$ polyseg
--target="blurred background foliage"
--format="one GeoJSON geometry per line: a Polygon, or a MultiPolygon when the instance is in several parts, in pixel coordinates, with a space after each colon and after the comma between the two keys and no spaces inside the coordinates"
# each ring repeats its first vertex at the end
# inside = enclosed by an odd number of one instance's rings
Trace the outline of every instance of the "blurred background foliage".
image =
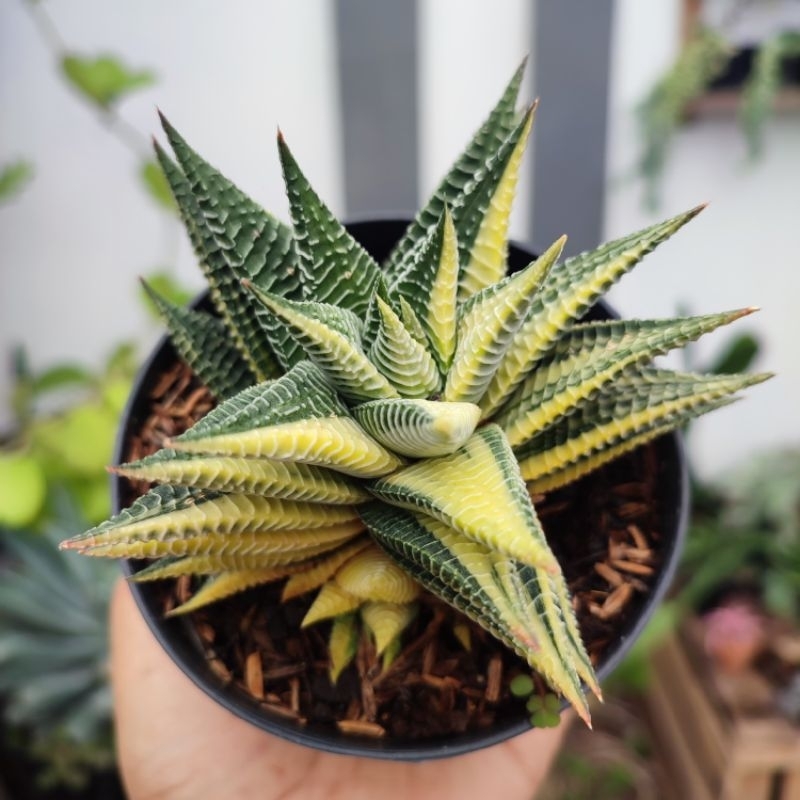
{"type": "Polygon", "coordinates": [[[680,128],[691,116],[699,99],[710,92],[735,86],[741,91],[738,103],[738,121],[746,141],[748,158],[753,162],[763,155],[766,124],[774,112],[776,98],[783,87],[798,84],[798,67],[800,63],[800,30],[780,30],[753,47],[743,48],[733,45],[727,30],[735,23],[737,11],[744,10],[747,4],[736,6],[718,31],[697,25],[690,33],[676,59],[639,104],[638,110],[641,150],[638,168],[644,180],[646,204],[651,208],[659,206],[661,181],[667,163],[672,140],[680,128]]]}

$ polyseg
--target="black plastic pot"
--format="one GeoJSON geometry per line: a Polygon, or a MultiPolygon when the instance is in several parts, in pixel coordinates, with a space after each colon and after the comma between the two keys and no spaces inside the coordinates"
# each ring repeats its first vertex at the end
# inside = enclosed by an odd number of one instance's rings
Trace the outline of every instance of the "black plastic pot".
{"type": "MultiPolygon", "coordinates": [[[[326,726],[302,725],[270,714],[245,692],[234,686],[224,686],[208,666],[199,638],[189,620],[179,618],[165,619],[158,595],[151,584],[131,584],[135,598],[154,635],[184,673],[211,697],[235,714],[267,732],[299,744],[334,753],[397,760],[418,761],[454,756],[496,744],[531,728],[521,703],[519,718],[498,721],[492,730],[462,734],[445,740],[421,741],[357,738],[326,726]]],[[[655,441],[659,473],[657,481],[661,495],[659,505],[664,511],[660,523],[662,543],[660,572],[653,580],[650,594],[614,644],[608,648],[597,671],[601,680],[608,676],[619,663],[639,636],[669,587],[677,565],[684,538],[688,513],[688,473],[680,435],[674,432],[655,441]]],[[[121,424],[115,450],[116,464],[124,460],[128,438],[140,427],[147,414],[147,389],[177,357],[166,336],[159,343],[139,374],[121,424]]],[[[354,223],[348,226],[351,233],[380,262],[406,229],[407,220],[379,219],[354,223]]],[[[526,266],[534,256],[524,247],[511,245],[508,264],[513,271],[526,266]]],[[[114,476],[112,481],[114,511],[120,511],[123,480],[114,476]]],[[[614,314],[600,302],[585,318],[603,319],[614,314]]],[[[123,563],[124,574],[131,575],[143,567],[146,562],[131,560],[123,563]]],[[[196,302],[205,301],[202,295],[196,302]]]]}

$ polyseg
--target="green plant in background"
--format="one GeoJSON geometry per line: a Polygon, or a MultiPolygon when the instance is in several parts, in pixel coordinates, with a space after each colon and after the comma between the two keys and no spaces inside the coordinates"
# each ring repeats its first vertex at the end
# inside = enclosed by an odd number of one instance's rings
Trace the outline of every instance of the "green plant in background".
{"type": "Polygon", "coordinates": [[[43,788],[61,785],[74,789],[84,788],[94,770],[109,768],[114,762],[111,723],[111,704],[107,673],[108,651],[107,612],[111,586],[118,574],[105,563],[73,558],[57,549],[59,539],[87,521],[68,492],[61,490],[51,494],[51,517],[42,531],[0,531],[0,547],[3,555],[0,564],[0,694],[4,699],[2,710],[9,740],[32,754],[43,766],[36,780],[43,788]]]}
{"type": "Polygon", "coordinates": [[[700,29],[683,48],[673,65],[653,87],[638,107],[637,112],[642,142],[642,153],[638,167],[646,183],[646,201],[652,208],[658,205],[658,192],[671,141],[684,119],[690,103],[705,92],[714,79],[723,71],[733,51],[724,38],[713,32],[700,29]]]}
{"type": "MultiPolygon", "coordinates": [[[[637,166],[645,182],[645,201],[651,208],[658,205],[660,183],[667,160],[671,141],[686,118],[693,102],[708,91],[712,84],[725,70],[738,51],[723,34],[698,27],[684,46],[673,64],[648,93],[637,109],[643,151],[637,166]]],[[[771,116],[776,95],[783,84],[782,64],[788,59],[800,56],[800,31],[783,31],[768,38],[757,46],[751,68],[743,87],[739,111],[740,124],[746,138],[749,157],[756,160],[763,152],[764,126],[771,116]]]]}
{"type": "Polygon", "coordinates": [[[84,517],[91,521],[106,517],[110,508],[104,467],[110,455],[119,417],[129,392],[135,365],[133,347],[123,344],[112,354],[98,375],[77,364],[66,363],[37,372],[30,370],[24,351],[18,349],[14,358],[14,382],[11,401],[14,418],[11,431],[0,443],[0,525],[9,528],[34,528],[53,515],[48,503],[53,488],[60,485],[75,498],[84,517]]]}
{"type": "Polygon", "coordinates": [[[69,532],[109,515],[108,482],[104,467],[111,452],[120,413],[130,390],[134,366],[133,349],[126,344],[117,348],[98,375],[76,364],[63,364],[38,372],[31,371],[21,349],[15,354],[12,405],[15,415],[12,432],[0,440],[0,703],[6,741],[30,754],[40,765],[36,781],[43,787],[61,785],[81,790],[95,770],[110,767],[113,762],[107,666],[107,611],[110,587],[118,572],[110,563],[87,563],[58,550],[57,543],[69,532]]]}
{"type": "Polygon", "coordinates": [[[693,519],[684,559],[685,585],[682,590],[682,601],[690,607],[702,606],[715,592],[729,584],[755,589],[765,609],[769,612],[796,622],[800,621],[800,452],[794,448],[763,453],[732,473],[719,485],[706,487],[693,519]]]}
{"type": "Polygon", "coordinates": [[[265,212],[195,153],[167,121],[163,125],[178,162],[156,151],[207,277],[218,316],[182,309],[156,297],[179,350],[221,402],[214,411],[155,455],[118,469],[119,474],[160,484],[112,519],[63,544],[87,555],[159,559],[136,577],[142,581],[193,573],[209,579],[177,614],[255,585],[288,577],[283,597],[318,590],[303,625],[335,617],[332,655],[334,675],[352,654],[358,619],[384,652],[411,621],[420,583],[479,623],[526,660],[589,721],[581,683],[599,691],[573,615],[565,580],[536,517],[530,495],[563,485],[694,416],[730,402],[729,395],[768,376],[708,377],[657,369],[650,359],[746,314],[749,310],[670,320],[579,322],[579,318],[608,287],[696,214],[696,209],[560,263],[563,237],[520,273],[506,276],[507,229],[513,194],[534,111],[515,112],[521,68],[480,130],[380,268],[335,219],[309,185],[281,136],[278,143],[293,223],[292,229],[265,212]]]}

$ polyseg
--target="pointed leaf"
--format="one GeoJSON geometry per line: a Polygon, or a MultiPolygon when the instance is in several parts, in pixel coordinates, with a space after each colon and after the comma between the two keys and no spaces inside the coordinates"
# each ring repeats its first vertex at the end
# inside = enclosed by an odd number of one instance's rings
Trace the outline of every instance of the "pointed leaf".
{"type": "Polygon", "coordinates": [[[536,435],[516,451],[523,477],[532,483],[535,490],[544,490],[567,482],[607,462],[612,455],[616,456],[629,449],[624,443],[634,441],[642,443],[724,403],[726,397],[746,387],[767,379],[770,375],[704,376],[644,368],[640,373],[622,377],[556,424],[536,435]]]}
{"type": "Polygon", "coordinates": [[[329,675],[332,684],[336,684],[341,673],[354,659],[357,651],[359,628],[355,613],[348,613],[335,618],[332,624],[328,647],[330,659],[329,675]]]}
{"type": "Polygon", "coordinates": [[[566,237],[561,237],[542,256],[520,272],[470,298],[460,311],[458,325],[458,344],[453,362],[447,377],[443,398],[448,401],[479,403],[507,349],[512,345],[516,332],[523,323],[536,295],[536,290],[561,253],[566,237]]]}
{"type": "MultiPolygon", "coordinates": [[[[152,490],[128,509],[82,535],[69,540],[67,547],[89,554],[116,557],[148,557],[202,553],[246,551],[254,547],[261,532],[290,531],[309,545],[321,543],[312,531],[316,529],[331,540],[356,534],[361,528],[354,508],[350,506],[332,506],[239,494],[203,494],[197,490],[190,490],[184,495],[179,488],[161,486],[152,490]],[[173,488],[172,497],[183,497],[183,501],[170,501],[170,493],[164,493],[167,488],[173,488]],[[166,494],[167,502],[160,501],[166,494]]],[[[282,537],[273,537],[278,543],[282,537]]]]}
{"type": "Polygon", "coordinates": [[[162,116],[162,123],[183,171],[178,169],[156,145],[156,155],[170,184],[210,287],[212,299],[222,318],[226,321],[240,350],[261,380],[275,375],[275,358],[285,370],[303,357],[283,328],[258,310],[239,282],[245,277],[264,290],[290,297],[300,297],[300,284],[291,229],[266,212],[191,149],[162,116]]]}
{"type": "Polygon", "coordinates": [[[328,582],[323,585],[303,620],[300,626],[307,627],[320,621],[345,614],[354,611],[362,605],[363,600],[349,593],[334,583],[328,582]]]}
{"type": "Polygon", "coordinates": [[[443,375],[449,370],[456,347],[457,301],[459,270],[457,233],[449,210],[446,205],[439,221],[422,242],[420,247],[412,254],[413,258],[408,268],[392,287],[406,302],[420,326],[443,375]]]}
{"type": "Polygon", "coordinates": [[[331,504],[356,504],[371,498],[365,489],[338,473],[309,465],[255,458],[238,458],[222,456],[209,456],[164,449],[141,460],[113,468],[112,472],[136,480],[184,485],[224,492],[235,492],[331,504]]]}
{"type": "MultiPolygon", "coordinates": [[[[510,151],[506,159],[504,145],[497,153],[497,168],[493,162],[485,181],[493,185],[484,210],[478,215],[479,223],[474,235],[461,244],[460,259],[463,266],[459,282],[459,300],[462,301],[498,281],[506,274],[509,222],[521,164],[533,122],[535,103],[524,118],[519,128],[510,135],[510,151]],[[497,169],[500,177],[494,177],[497,169]]],[[[467,214],[459,211],[459,231],[470,230],[466,225],[467,214]]],[[[478,198],[483,193],[478,190],[472,203],[479,208],[478,198]]]]}
{"type": "Polygon", "coordinates": [[[274,581],[282,577],[280,569],[269,568],[252,569],[229,571],[208,579],[198,591],[188,600],[167,613],[167,617],[177,616],[192,612],[218,601],[259,585],[274,581]]]}
{"type": "Polygon", "coordinates": [[[435,394],[441,387],[439,372],[435,361],[426,348],[414,338],[388,304],[378,297],[376,303],[380,317],[380,323],[376,337],[368,353],[369,359],[402,397],[416,397],[423,398],[435,394]]]}
{"type": "Polygon", "coordinates": [[[380,268],[371,257],[346,230],[316,194],[303,174],[280,133],[278,145],[303,278],[304,293],[306,299],[338,306],[362,315],[366,313],[376,284],[380,277],[380,268]]]}
{"type": "Polygon", "coordinates": [[[338,586],[351,594],[364,600],[392,603],[410,603],[420,595],[421,587],[381,549],[373,545],[360,551],[346,562],[336,573],[335,582],[338,586]]]}
{"type": "Polygon", "coordinates": [[[250,284],[246,284],[254,293],[257,300],[286,325],[290,332],[309,358],[323,370],[342,395],[350,399],[361,400],[398,396],[397,391],[369,359],[363,351],[360,342],[360,322],[353,312],[325,303],[303,301],[299,302],[292,301],[260,291],[250,284]]]}
{"type": "Polygon", "coordinates": [[[539,359],[549,350],[568,327],[571,321],[580,317],[614,282],[631,269],[647,254],[700,212],[702,206],[636,233],[608,243],[595,250],[568,259],[551,271],[539,291],[528,316],[500,364],[481,403],[485,417],[490,417],[510,395],[539,359]]]}
{"type": "Polygon", "coordinates": [[[451,526],[467,537],[485,544],[503,554],[552,571],[558,571],[558,565],[546,542],[513,454],[501,430],[496,425],[487,425],[478,429],[464,446],[452,455],[421,461],[378,480],[370,488],[376,496],[393,505],[424,511],[451,526]]]}
{"type": "Polygon", "coordinates": [[[207,313],[177,306],[158,295],[146,282],[142,281],[145,292],[155,305],[169,331],[171,342],[191,368],[216,397],[225,399],[256,383],[256,377],[240,353],[232,344],[224,324],[217,318],[207,313]]]}
{"type": "Polygon", "coordinates": [[[283,377],[269,384],[261,384],[243,392],[220,405],[189,430],[171,442],[170,446],[178,450],[235,456],[270,458],[325,466],[340,472],[361,477],[374,477],[394,471],[402,462],[369,436],[351,417],[318,368],[310,362],[301,362],[283,377]]]}
{"type": "Polygon", "coordinates": [[[504,411],[494,419],[503,429],[512,447],[519,447],[532,436],[558,419],[571,413],[574,408],[610,382],[627,368],[637,364],[643,364],[673,348],[682,346],[706,333],[751,313],[753,308],[697,317],[662,320],[613,320],[576,326],[559,341],[549,362],[538,369],[521,385],[504,411]]]}
{"type": "Polygon", "coordinates": [[[588,714],[578,675],[572,665],[578,662],[596,685],[582,645],[573,641],[572,628],[565,624],[565,616],[572,614],[565,587],[558,591],[564,583],[559,572],[552,574],[524,566],[461,534],[440,521],[419,512],[409,513],[377,503],[364,507],[363,518],[373,535],[411,574],[431,591],[464,613],[510,647],[541,673],[554,688],[563,693],[586,720],[588,714]]]}
{"type": "Polygon", "coordinates": [[[413,620],[416,615],[417,610],[415,605],[408,603],[374,602],[367,602],[360,610],[361,618],[367,628],[372,634],[375,640],[376,650],[377,655],[381,655],[393,641],[397,640],[402,633],[413,620]]]}
{"type": "Polygon", "coordinates": [[[395,246],[385,264],[384,269],[389,286],[404,271],[409,253],[414,249],[441,217],[445,205],[452,206],[470,184],[481,180],[488,158],[511,132],[517,121],[515,106],[526,63],[525,59],[515,72],[498,102],[474,136],[401,239],[395,246]]]}
{"type": "Polygon", "coordinates": [[[355,408],[353,414],[358,422],[371,436],[394,452],[414,458],[418,458],[447,455],[462,447],[474,432],[480,417],[480,408],[470,403],[454,403],[437,401],[402,399],[369,401],[355,408]]]}

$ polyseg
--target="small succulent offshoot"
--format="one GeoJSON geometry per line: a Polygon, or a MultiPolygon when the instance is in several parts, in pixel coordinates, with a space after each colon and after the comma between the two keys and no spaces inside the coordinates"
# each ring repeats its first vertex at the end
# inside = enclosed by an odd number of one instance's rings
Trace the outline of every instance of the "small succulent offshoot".
{"type": "Polygon", "coordinates": [[[291,228],[266,212],[199,156],[165,119],[162,124],[176,160],[155,144],[158,157],[208,281],[216,314],[180,308],[154,295],[179,352],[220,401],[214,410],[151,457],[115,468],[117,474],[158,484],[113,518],[63,545],[91,556],[156,560],[134,577],[142,581],[192,574],[206,581],[176,613],[184,613],[258,584],[285,579],[284,598],[316,591],[303,626],[331,619],[331,676],[335,680],[355,653],[359,636],[370,635],[387,662],[412,618],[423,587],[454,606],[516,652],[589,723],[584,688],[600,694],[592,664],[584,647],[560,565],[549,548],[531,497],[572,481],[619,455],[699,415],[731,402],[731,395],[766,375],[702,376],[659,369],[651,359],[749,313],[752,309],[677,319],[582,322],[581,317],[613,283],[699,212],[699,207],[575,257],[560,260],[564,237],[516,274],[507,274],[508,226],[512,200],[536,106],[516,112],[521,66],[489,116],[381,267],[353,239],[315,193],[280,134],[277,144],[290,205],[291,228]]]}

